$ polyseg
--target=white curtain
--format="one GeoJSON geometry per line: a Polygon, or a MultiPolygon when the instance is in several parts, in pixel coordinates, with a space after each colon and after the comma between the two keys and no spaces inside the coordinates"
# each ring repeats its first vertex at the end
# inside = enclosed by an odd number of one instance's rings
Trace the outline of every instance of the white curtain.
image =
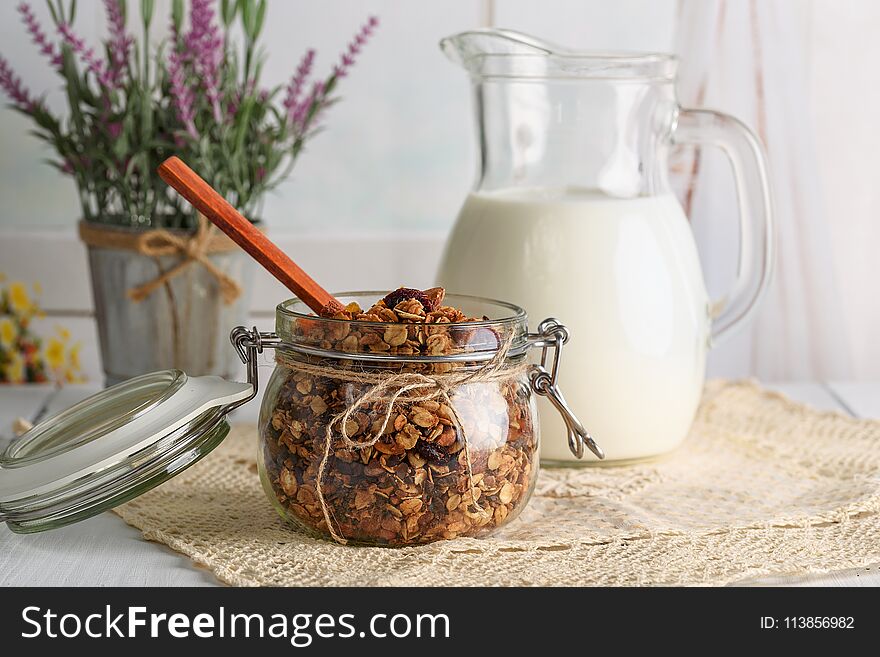
{"type": "MultiPolygon", "coordinates": [[[[855,319],[844,314],[838,262],[831,247],[830,217],[817,161],[816,134],[811,105],[811,56],[814,50],[813,3],[788,0],[680,0],[675,47],[681,59],[679,89],[682,106],[713,108],[737,116],[754,130],[766,147],[774,204],[778,243],[775,277],[754,322],[729,341],[718,346],[710,358],[710,376],[756,376],[763,380],[821,380],[854,378],[851,332],[846,325],[855,319]]],[[[674,182],[694,226],[710,291],[717,297],[729,286],[735,272],[737,252],[737,210],[730,168],[723,156],[709,149],[677,151],[673,158],[674,182]]]]}

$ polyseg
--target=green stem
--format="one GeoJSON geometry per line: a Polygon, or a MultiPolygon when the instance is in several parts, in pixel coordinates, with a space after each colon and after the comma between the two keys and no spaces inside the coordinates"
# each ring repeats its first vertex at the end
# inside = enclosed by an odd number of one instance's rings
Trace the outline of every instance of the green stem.
{"type": "Polygon", "coordinates": [[[144,24],[144,45],[143,68],[144,89],[149,90],[149,67],[150,55],[149,28],[149,24],[144,24]]]}
{"type": "Polygon", "coordinates": [[[82,188],[82,184],[78,177],[75,180],[75,182],[82,211],[82,220],[90,220],[90,213],[88,207],[86,196],[82,188]]]}
{"type": "Polygon", "coordinates": [[[243,83],[245,92],[248,92],[248,85],[249,81],[253,55],[253,45],[249,38],[247,41],[245,56],[244,77],[243,83]]]}

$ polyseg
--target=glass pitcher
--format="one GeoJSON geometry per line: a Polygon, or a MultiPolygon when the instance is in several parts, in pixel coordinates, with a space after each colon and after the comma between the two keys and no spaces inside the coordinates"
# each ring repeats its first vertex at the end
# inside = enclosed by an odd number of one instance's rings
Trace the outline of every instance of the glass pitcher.
{"type": "MultiPolygon", "coordinates": [[[[769,281],[774,251],[769,192],[764,158],[757,138],[740,121],[716,111],[684,109],[677,104],[675,85],[677,60],[666,54],[604,54],[573,52],[516,32],[504,30],[474,30],[442,40],[443,52],[466,69],[473,83],[480,154],[477,182],[464,204],[447,245],[438,274],[438,283],[459,293],[511,299],[533,316],[546,316],[552,309],[577,337],[568,346],[561,381],[570,405],[589,425],[611,461],[639,459],[667,453],[684,441],[701,397],[707,351],[751,317],[769,281]],[[738,274],[732,289],[720,299],[709,300],[689,223],[667,180],[667,160],[671,146],[684,142],[718,146],[728,155],[736,181],[741,234],[738,274]]],[[[563,424],[551,413],[543,412],[541,461],[570,463],[563,424]]]]}

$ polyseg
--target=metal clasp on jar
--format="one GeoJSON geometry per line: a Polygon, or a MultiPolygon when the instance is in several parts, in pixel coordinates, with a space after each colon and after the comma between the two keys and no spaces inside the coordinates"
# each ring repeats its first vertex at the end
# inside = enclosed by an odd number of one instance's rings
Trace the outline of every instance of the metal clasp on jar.
{"type": "Polygon", "coordinates": [[[242,362],[247,368],[247,382],[253,387],[250,396],[237,402],[227,410],[232,410],[246,403],[255,397],[259,389],[258,364],[257,355],[267,348],[274,348],[282,342],[275,332],[260,332],[255,326],[251,331],[243,326],[237,326],[230,332],[230,340],[242,362]]]}
{"type": "Polygon", "coordinates": [[[563,345],[569,340],[570,334],[566,327],[553,318],[548,318],[540,323],[536,333],[528,333],[527,338],[529,347],[537,347],[542,349],[540,365],[536,365],[530,376],[531,387],[535,393],[547,397],[560,414],[565,422],[569,447],[572,453],[579,459],[583,457],[585,445],[598,459],[604,459],[604,452],[587,431],[570,408],[558,386],[558,375],[563,345]],[[550,347],[554,349],[552,365],[550,370],[547,369],[548,354],[550,347]]]}

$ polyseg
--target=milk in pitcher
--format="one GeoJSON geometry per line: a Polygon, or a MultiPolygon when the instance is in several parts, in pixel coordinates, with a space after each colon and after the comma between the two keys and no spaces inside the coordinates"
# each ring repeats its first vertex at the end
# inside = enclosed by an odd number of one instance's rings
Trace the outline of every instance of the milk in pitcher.
{"type": "MultiPolygon", "coordinates": [[[[710,325],[709,305],[689,224],[676,198],[670,194],[621,199],[583,188],[518,188],[509,190],[473,193],[467,198],[450,239],[437,282],[454,291],[515,301],[532,317],[555,316],[570,328],[573,338],[564,346],[566,367],[561,370],[561,386],[570,405],[604,449],[610,462],[663,454],[678,445],[692,421],[700,397],[710,325]]],[[[544,462],[576,462],[567,447],[564,424],[542,398],[541,457],[544,462]]]]}

